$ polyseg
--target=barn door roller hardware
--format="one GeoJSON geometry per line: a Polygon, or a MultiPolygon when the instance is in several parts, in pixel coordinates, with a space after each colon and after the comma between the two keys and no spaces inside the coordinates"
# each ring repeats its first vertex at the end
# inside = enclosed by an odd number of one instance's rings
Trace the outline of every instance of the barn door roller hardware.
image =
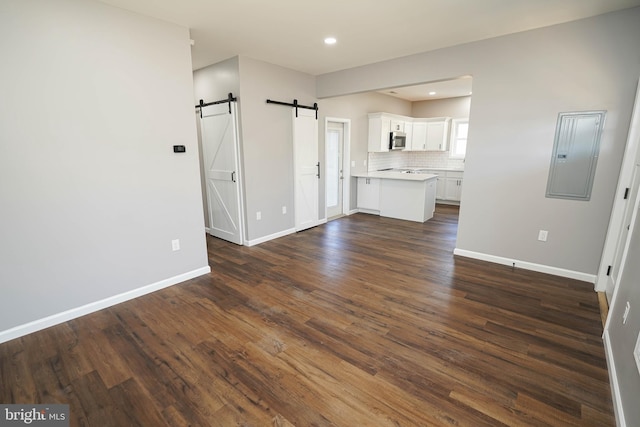
{"type": "Polygon", "coordinates": [[[296,109],[296,117],[298,117],[298,108],[301,108],[315,110],[316,117],[316,121],[318,118],[318,107],[317,103],[314,103],[313,106],[309,106],[298,104],[298,103],[297,99],[293,99],[293,103],[288,103],[267,99],[266,101],[267,103],[281,105],[293,107],[296,109]]]}
{"type": "Polygon", "coordinates": [[[225,99],[220,100],[207,103],[206,103],[201,99],[199,100],[199,104],[194,107],[196,108],[200,108],[200,116],[202,119],[202,108],[207,106],[225,103],[229,103],[229,114],[231,114],[231,102],[233,102],[237,101],[237,97],[233,97],[232,93],[229,93],[227,98],[225,99]]]}

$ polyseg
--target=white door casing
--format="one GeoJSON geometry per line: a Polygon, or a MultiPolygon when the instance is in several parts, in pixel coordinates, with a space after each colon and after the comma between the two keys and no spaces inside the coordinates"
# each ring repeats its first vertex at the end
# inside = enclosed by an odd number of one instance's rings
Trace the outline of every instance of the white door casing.
{"type": "Polygon", "coordinates": [[[620,230],[616,246],[611,269],[607,283],[606,291],[607,301],[612,301],[614,289],[619,282],[626,258],[626,253],[628,245],[628,241],[631,231],[631,227],[636,209],[636,200],[640,183],[640,164],[636,164],[634,170],[632,178],[632,182],[624,212],[622,226],[620,230]]]}
{"type": "Polygon", "coordinates": [[[321,175],[318,151],[318,127],[315,110],[297,108],[292,110],[293,132],[294,172],[295,230],[300,231],[320,224],[319,215],[319,180],[321,175]]]}
{"type": "Polygon", "coordinates": [[[211,235],[240,245],[244,244],[242,199],[241,194],[241,178],[238,155],[239,147],[236,116],[236,105],[232,102],[230,114],[228,104],[220,104],[202,107],[201,131],[206,188],[208,220],[209,224],[208,231],[211,235]]]}
{"type": "Polygon", "coordinates": [[[325,186],[327,218],[336,217],[344,213],[343,206],[343,173],[344,165],[343,161],[344,151],[344,126],[342,123],[328,122],[326,130],[325,145],[325,186]]]}
{"type": "MultiPolygon", "coordinates": [[[[350,142],[351,120],[346,118],[326,117],[325,120],[325,130],[329,130],[331,122],[335,125],[342,125],[342,157],[341,161],[342,177],[340,184],[341,184],[341,195],[342,199],[341,204],[341,213],[346,215],[350,213],[351,206],[351,175],[350,171],[351,167],[350,152],[350,142]]],[[[326,208],[325,217],[330,217],[328,210],[326,208]]],[[[325,146],[328,136],[325,132],[325,146]]],[[[325,147],[325,158],[327,154],[327,147],[325,147]]],[[[328,164],[328,160],[325,159],[325,164],[328,164]]],[[[327,206],[325,203],[325,209],[327,206]]]]}
{"type": "Polygon", "coordinates": [[[637,198],[638,191],[634,187],[636,179],[634,181],[634,171],[636,164],[640,163],[640,80],[639,82],[626,145],[609,224],[595,286],[595,291],[605,291],[609,302],[613,302],[613,295],[617,285],[616,280],[619,275],[619,270],[615,276],[611,274],[614,264],[619,255],[624,249],[629,234],[627,229],[623,229],[628,225],[624,222],[629,216],[629,210],[634,208],[635,202],[631,197],[624,198],[625,193],[637,198]]]}

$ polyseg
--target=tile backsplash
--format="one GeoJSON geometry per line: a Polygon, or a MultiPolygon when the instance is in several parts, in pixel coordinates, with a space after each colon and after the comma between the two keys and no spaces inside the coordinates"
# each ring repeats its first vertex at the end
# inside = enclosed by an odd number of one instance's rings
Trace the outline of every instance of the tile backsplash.
{"type": "Polygon", "coordinates": [[[417,151],[392,151],[390,152],[372,152],[368,153],[368,171],[373,171],[390,168],[418,167],[419,168],[441,168],[464,169],[464,159],[450,159],[448,151],[443,152],[427,151],[429,152],[417,151]]]}

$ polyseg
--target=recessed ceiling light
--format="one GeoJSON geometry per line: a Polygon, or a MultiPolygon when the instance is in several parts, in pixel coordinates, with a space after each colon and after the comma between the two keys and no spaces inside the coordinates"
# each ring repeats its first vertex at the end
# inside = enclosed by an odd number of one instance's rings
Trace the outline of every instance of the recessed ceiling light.
{"type": "Polygon", "coordinates": [[[336,43],[337,42],[336,38],[332,37],[328,37],[324,39],[324,43],[328,45],[332,45],[336,43]]]}
{"type": "Polygon", "coordinates": [[[428,94],[432,96],[437,94],[436,93],[435,91],[430,91],[428,94]]]}

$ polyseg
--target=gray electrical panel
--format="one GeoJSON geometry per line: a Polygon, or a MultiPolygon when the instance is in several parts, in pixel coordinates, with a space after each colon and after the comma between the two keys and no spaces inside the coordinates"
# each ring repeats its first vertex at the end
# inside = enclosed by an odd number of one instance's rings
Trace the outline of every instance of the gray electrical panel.
{"type": "Polygon", "coordinates": [[[603,128],[606,111],[590,111],[586,112],[575,112],[559,113],[547,187],[546,197],[588,201],[590,197],[599,151],[600,136],[603,128]]]}

